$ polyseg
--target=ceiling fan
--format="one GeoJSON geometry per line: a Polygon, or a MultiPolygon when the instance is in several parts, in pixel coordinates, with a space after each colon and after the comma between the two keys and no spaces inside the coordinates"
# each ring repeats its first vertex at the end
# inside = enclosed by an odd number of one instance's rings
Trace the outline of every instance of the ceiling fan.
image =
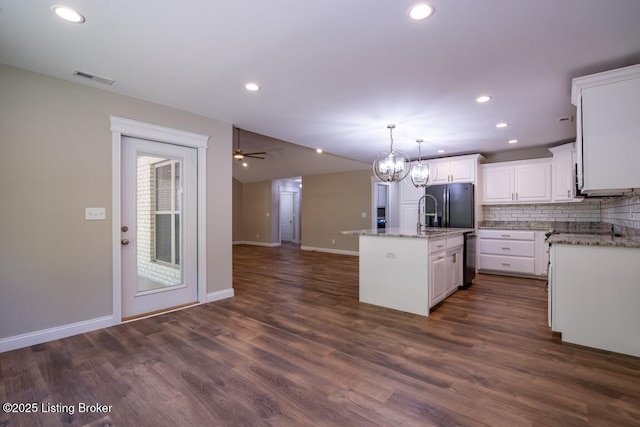
{"type": "Polygon", "coordinates": [[[242,161],[245,157],[259,159],[266,159],[263,157],[259,157],[262,155],[266,154],[266,152],[262,152],[244,153],[240,148],[240,129],[236,127],[237,133],[237,141],[238,145],[237,149],[235,149],[233,156],[233,158],[239,161],[242,161]]]}

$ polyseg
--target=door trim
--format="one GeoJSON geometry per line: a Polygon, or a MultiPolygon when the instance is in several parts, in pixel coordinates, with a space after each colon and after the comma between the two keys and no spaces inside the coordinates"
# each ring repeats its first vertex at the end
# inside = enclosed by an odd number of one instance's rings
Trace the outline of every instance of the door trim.
{"type": "Polygon", "coordinates": [[[206,263],[206,152],[208,145],[209,136],[189,132],[114,116],[110,116],[110,120],[112,136],[112,233],[113,319],[114,325],[122,323],[121,278],[121,249],[120,245],[121,209],[121,158],[122,136],[128,136],[189,147],[197,149],[197,186],[197,237],[197,275],[198,299],[199,303],[205,302],[207,278],[206,263]]]}

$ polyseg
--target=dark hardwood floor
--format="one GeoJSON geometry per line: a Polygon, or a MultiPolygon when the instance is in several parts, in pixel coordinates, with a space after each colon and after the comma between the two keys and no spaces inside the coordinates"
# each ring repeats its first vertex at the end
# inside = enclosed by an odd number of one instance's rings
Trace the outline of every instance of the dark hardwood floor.
{"type": "Polygon", "coordinates": [[[234,250],[234,298],[6,353],[0,354],[0,402],[38,403],[38,413],[19,414],[0,412],[0,426],[255,426],[396,426],[640,426],[640,359],[563,343],[548,329],[544,281],[479,275],[473,286],[448,298],[428,318],[358,303],[358,257],[299,251],[294,247],[275,248],[236,246],[234,250]],[[108,412],[80,412],[80,403],[110,405],[108,412]],[[41,411],[57,404],[73,406],[74,414],[41,411]]]}

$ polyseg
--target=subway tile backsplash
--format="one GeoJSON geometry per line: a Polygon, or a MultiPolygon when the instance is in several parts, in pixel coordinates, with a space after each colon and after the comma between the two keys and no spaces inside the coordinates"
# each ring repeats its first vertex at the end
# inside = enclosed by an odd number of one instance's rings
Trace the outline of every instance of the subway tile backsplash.
{"type": "Polygon", "coordinates": [[[543,222],[547,221],[564,222],[599,222],[614,225],[617,233],[640,235],[640,194],[610,198],[586,199],[580,202],[556,204],[488,205],[483,205],[484,221],[502,221],[543,222]]]}
{"type": "Polygon", "coordinates": [[[618,227],[631,229],[640,230],[640,195],[635,194],[627,197],[613,198],[602,201],[601,210],[601,221],[607,223],[612,224],[618,227]]]}
{"type": "Polygon", "coordinates": [[[511,205],[483,205],[484,221],[552,221],[575,222],[601,222],[601,210],[600,201],[594,200],[585,200],[581,202],[557,204],[533,204],[511,205]]]}

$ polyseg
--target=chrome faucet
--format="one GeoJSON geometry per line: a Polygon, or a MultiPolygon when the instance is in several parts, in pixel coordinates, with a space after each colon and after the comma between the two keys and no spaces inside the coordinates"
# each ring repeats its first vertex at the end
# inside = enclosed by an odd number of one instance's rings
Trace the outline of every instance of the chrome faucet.
{"type": "Polygon", "coordinates": [[[432,194],[426,194],[419,199],[418,208],[418,213],[417,232],[420,233],[424,226],[425,230],[428,226],[427,220],[423,226],[422,222],[422,217],[426,217],[433,216],[434,220],[433,222],[434,226],[438,226],[438,204],[437,200],[432,194]],[[426,212],[426,200],[427,196],[433,199],[435,205],[433,213],[426,212]]]}

